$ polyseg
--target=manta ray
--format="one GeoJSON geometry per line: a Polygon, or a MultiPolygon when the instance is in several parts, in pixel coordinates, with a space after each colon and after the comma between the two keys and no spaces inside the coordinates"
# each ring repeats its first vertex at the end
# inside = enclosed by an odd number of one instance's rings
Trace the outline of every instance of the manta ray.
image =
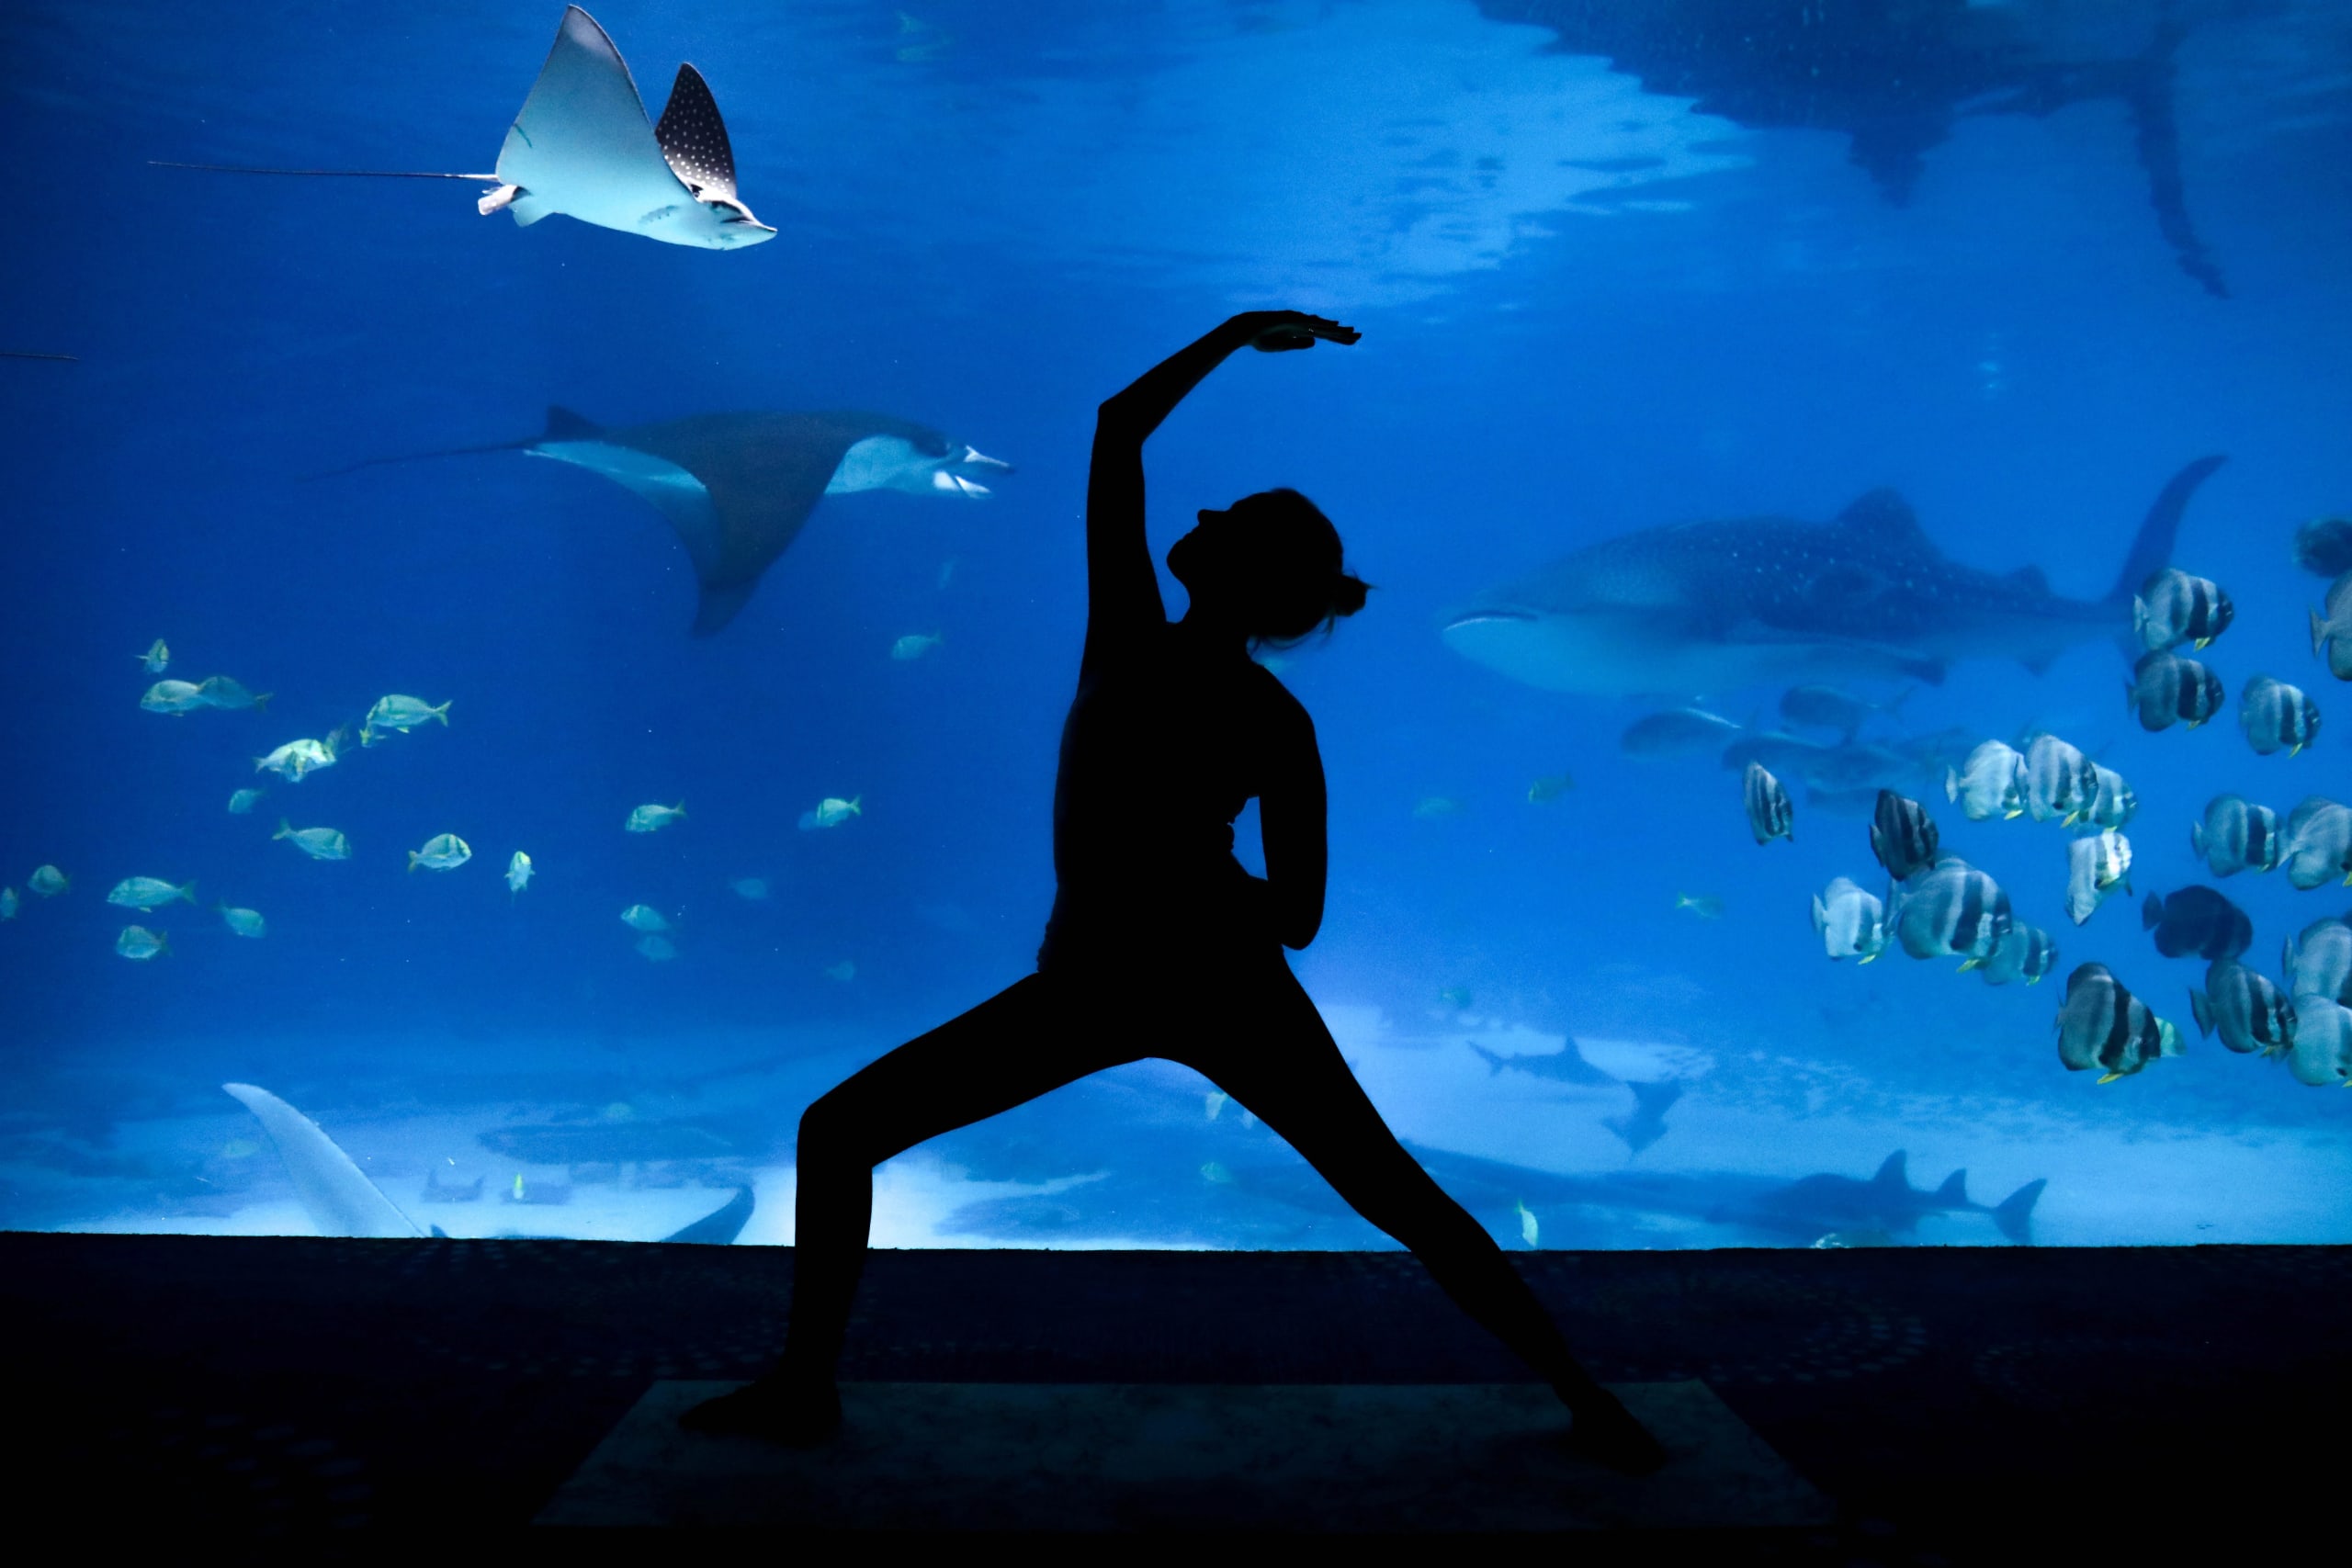
{"type": "MultiPolygon", "coordinates": [[[[387,1197],[319,1124],[274,1093],[253,1084],[227,1083],[220,1087],[252,1112],[279,1156],[305,1214],[321,1235],[390,1238],[446,1237],[440,1227],[421,1227],[387,1197]]],[[[752,1190],[741,1186],[721,1207],[660,1240],[727,1246],[735,1240],[754,1211],[752,1190]]]]}
{"type": "Polygon", "coordinates": [[[731,145],[710,87],[692,64],[681,64],[659,124],[650,121],[631,74],[609,36],[582,8],[568,6],[539,76],[507,133],[493,172],[488,174],[271,168],[160,162],[157,166],[288,175],[443,179],[479,182],[490,186],[476,204],[482,216],[506,209],[522,227],[554,214],[672,243],[724,250],[763,243],[777,231],[758,221],[739,197],[731,145]]]}
{"type": "Polygon", "coordinates": [[[2074,644],[2129,633],[2132,598],[2146,576],[2166,565],[2184,509],[2199,484],[2225,460],[2217,455],[2193,461],[2168,482],[2146,515],[2111,589],[2098,600],[2057,596],[2037,566],[1996,575],[1955,563],[1935,547],[1907,503],[1893,490],[1871,491],[1826,525],[1773,516],[1694,522],[1639,531],[1600,542],[1519,581],[1493,589],[1443,621],[1443,639],[1464,656],[1537,688],[1591,694],[1690,697],[1765,684],[1882,677],[1940,682],[1951,661],[1968,657],[2014,657],[2038,674],[2074,644]]]}
{"type": "Polygon", "coordinates": [[[724,627],[749,601],[762,576],[796,537],[820,500],[827,495],[879,491],[977,499],[991,493],[976,474],[1011,472],[1011,466],[927,427],[887,415],[855,412],[711,413],[658,423],[606,428],[559,405],[549,409],[544,433],[523,440],[362,462],[334,473],[426,457],[516,450],[577,466],[607,478],[647,502],[671,522],[695,569],[700,592],[693,634],[707,637],[724,627]]]}

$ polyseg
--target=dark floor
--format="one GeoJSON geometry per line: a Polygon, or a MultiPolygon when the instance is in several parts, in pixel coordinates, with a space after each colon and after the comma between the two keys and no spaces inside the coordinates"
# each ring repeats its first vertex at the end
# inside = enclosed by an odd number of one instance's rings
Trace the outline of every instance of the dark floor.
{"type": "MultiPolygon", "coordinates": [[[[1842,1508],[1837,1530],[1710,1543],[1712,1560],[1913,1562],[2033,1560],[2064,1545],[2101,1557],[2215,1536],[2242,1554],[2269,1536],[2335,1538],[2352,1438],[2352,1355],[2346,1350],[2352,1249],[2212,1247],[2082,1251],[2045,1248],[1529,1254],[1516,1259],[1603,1380],[1701,1378],[1842,1508]]],[[[0,1324],[19,1366],[6,1492],[18,1517],[74,1514],[115,1527],[209,1533],[358,1529],[447,1540],[522,1526],[654,1378],[750,1376],[776,1350],[790,1249],[557,1242],[229,1239],[0,1234],[0,1324]]],[[[887,1252],[874,1257],[846,1375],[888,1381],[1396,1382],[1503,1381],[1518,1375],[1401,1254],[887,1252]]]]}

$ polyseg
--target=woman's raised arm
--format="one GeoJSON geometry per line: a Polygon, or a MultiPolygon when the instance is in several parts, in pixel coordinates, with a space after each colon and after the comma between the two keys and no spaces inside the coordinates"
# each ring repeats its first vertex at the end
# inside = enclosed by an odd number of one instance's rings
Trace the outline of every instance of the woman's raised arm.
{"type": "Polygon", "coordinates": [[[1361,335],[1335,321],[1294,311],[1253,311],[1235,316],[1153,367],[1100,407],[1091,464],[1087,507],[1089,624],[1084,669],[1112,644],[1166,619],[1146,534],[1142,445],[1183,398],[1232,353],[1247,345],[1272,353],[1310,347],[1318,339],[1351,344],[1361,335]]]}

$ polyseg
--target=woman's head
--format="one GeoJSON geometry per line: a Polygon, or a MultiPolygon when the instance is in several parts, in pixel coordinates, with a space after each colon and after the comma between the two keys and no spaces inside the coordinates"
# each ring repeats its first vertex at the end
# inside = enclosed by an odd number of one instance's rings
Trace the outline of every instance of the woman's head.
{"type": "Polygon", "coordinates": [[[1195,609],[1237,625],[1256,642],[1292,642],[1363,608],[1369,586],[1344,570],[1340,538],[1330,521],[1296,490],[1280,489],[1247,496],[1227,510],[1201,510],[1198,525],[1175,543],[1166,558],[1171,572],[1191,594],[1195,609]]]}

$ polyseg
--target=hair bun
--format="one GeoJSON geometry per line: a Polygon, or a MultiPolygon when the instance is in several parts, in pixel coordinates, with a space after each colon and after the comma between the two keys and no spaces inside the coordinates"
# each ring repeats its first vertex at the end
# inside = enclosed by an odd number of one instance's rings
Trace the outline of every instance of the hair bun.
{"type": "Polygon", "coordinates": [[[1329,599],[1330,614],[1340,616],[1351,615],[1362,610],[1366,603],[1370,585],[1350,573],[1340,570],[1335,576],[1329,599]]]}

